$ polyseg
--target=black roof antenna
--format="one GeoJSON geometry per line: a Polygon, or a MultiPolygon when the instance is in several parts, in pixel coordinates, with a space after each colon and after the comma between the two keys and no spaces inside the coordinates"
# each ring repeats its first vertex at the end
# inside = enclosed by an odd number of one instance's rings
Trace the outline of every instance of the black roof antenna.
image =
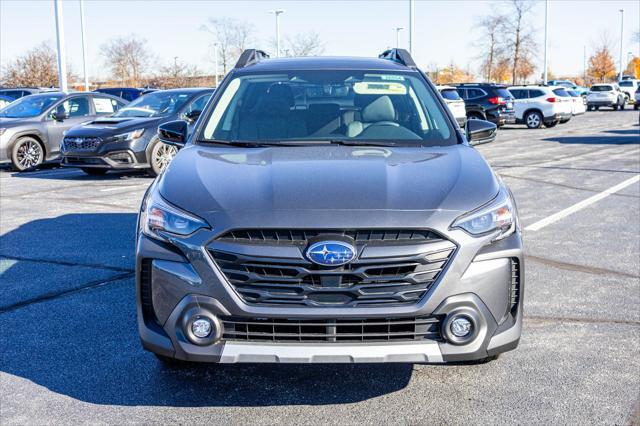
{"type": "Polygon", "coordinates": [[[268,59],[269,55],[265,52],[261,50],[255,49],[246,49],[240,56],[234,68],[243,68],[254,64],[259,62],[264,59],[268,59]]]}
{"type": "Polygon", "coordinates": [[[408,67],[417,67],[410,53],[405,49],[395,48],[384,51],[378,58],[390,60],[394,62],[399,63],[408,67]]]}

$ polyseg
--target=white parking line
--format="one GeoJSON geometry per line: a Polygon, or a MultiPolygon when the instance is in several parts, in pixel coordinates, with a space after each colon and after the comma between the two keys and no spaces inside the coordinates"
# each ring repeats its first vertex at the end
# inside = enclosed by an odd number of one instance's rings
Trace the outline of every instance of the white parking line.
{"type": "Polygon", "coordinates": [[[602,199],[623,189],[628,186],[640,181],[640,174],[639,174],[597,194],[573,205],[565,209],[535,223],[526,227],[525,231],[537,231],[590,205],[602,199]]]}
{"type": "Polygon", "coordinates": [[[120,190],[130,188],[143,188],[143,186],[139,185],[123,185],[121,186],[117,186],[101,189],[100,188],[100,192],[106,192],[120,190]]]}

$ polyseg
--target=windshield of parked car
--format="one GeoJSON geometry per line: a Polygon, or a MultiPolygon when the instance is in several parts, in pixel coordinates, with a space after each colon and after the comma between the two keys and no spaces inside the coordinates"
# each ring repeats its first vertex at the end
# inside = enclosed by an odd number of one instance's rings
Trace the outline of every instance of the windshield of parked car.
{"type": "Polygon", "coordinates": [[[208,119],[199,140],[222,142],[260,142],[285,143],[289,141],[306,143],[331,142],[336,143],[352,141],[361,143],[375,141],[379,144],[425,145],[430,146],[456,144],[457,139],[435,94],[417,72],[394,73],[354,70],[284,71],[279,73],[249,74],[236,77],[227,84],[208,119]]]}
{"type": "Polygon", "coordinates": [[[596,86],[592,86],[590,90],[590,91],[595,92],[613,91],[613,87],[609,85],[600,85],[596,86]]]}
{"type": "Polygon", "coordinates": [[[166,116],[177,113],[193,94],[192,93],[175,91],[167,92],[158,91],[146,94],[136,99],[117,112],[113,117],[159,117],[166,116]]]}
{"type": "Polygon", "coordinates": [[[0,117],[13,118],[24,118],[35,117],[41,114],[50,106],[64,97],[64,94],[37,94],[23,97],[6,106],[5,108],[0,110],[0,117]]]}

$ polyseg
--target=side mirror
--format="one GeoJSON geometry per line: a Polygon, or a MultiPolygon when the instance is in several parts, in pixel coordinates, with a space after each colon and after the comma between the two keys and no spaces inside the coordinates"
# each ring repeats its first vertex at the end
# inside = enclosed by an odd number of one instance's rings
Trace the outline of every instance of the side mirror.
{"type": "Polygon", "coordinates": [[[192,123],[196,121],[198,119],[202,112],[202,110],[191,110],[193,111],[186,112],[184,115],[184,116],[187,120],[188,121],[192,123]]]}
{"type": "Polygon", "coordinates": [[[52,118],[56,121],[62,121],[69,118],[69,114],[68,113],[64,108],[59,108],[61,109],[56,109],[52,114],[52,118]]]}
{"type": "Polygon", "coordinates": [[[158,131],[158,136],[161,142],[180,148],[186,145],[188,128],[189,122],[182,120],[173,121],[167,122],[159,126],[158,131]]]}
{"type": "Polygon", "coordinates": [[[492,142],[495,140],[496,136],[497,126],[490,122],[483,120],[477,120],[473,119],[471,120],[467,120],[466,131],[468,140],[471,145],[477,145],[492,142]]]}

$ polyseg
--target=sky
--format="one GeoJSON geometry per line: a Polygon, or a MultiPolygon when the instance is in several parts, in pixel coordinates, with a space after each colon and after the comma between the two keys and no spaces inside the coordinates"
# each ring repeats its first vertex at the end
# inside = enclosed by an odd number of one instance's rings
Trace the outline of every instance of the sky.
{"type": "MultiPolygon", "coordinates": [[[[156,66],[169,65],[177,56],[179,61],[195,65],[204,73],[213,73],[212,36],[200,29],[209,17],[228,17],[254,24],[254,46],[269,50],[271,40],[275,38],[275,17],[268,10],[285,9],[280,19],[281,38],[311,31],[317,32],[324,45],[324,55],[375,56],[390,46],[395,46],[395,27],[409,27],[409,0],[383,1],[201,1],[84,0],[88,67],[91,78],[104,78],[108,74],[99,48],[111,38],[133,34],[145,39],[156,58],[156,66]]],[[[617,66],[620,46],[620,8],[624,9],[623,59],[626,67],[628,52],[640,57],[640,43],[633,41],[633,33],[640,29],[640,0],[569,1],[563,0],[549,0],[549,67],[557,75],[577,75],[583,72],[583,50],[586,45],[588,56],[604,31],[608,32],[617,66]]],[[[508,3],[497,1],[423,1],[415,0],[414,59],[424,70],[434,63],[442,67],[453,62],[462,67],[477,71],[479,54],[474,45],[479,34],[477,23],[481,17],[495,10],[508,10],[508,3]]],[[[0,67],[43,41],[56,45],[54,1],[0,0],[0,67]]],[[[80,34],[80,10],[78,0],[62,0],[67,60],[76,74],[82,76],[82,54],[80,34]]],[[[534,1],[532,20],[540,47],[537,57],[537,75],[543,71],[544,1],[534,1]]],[[[400,47],[408,47],[408,28],[400,32],[400,47]]]]}

